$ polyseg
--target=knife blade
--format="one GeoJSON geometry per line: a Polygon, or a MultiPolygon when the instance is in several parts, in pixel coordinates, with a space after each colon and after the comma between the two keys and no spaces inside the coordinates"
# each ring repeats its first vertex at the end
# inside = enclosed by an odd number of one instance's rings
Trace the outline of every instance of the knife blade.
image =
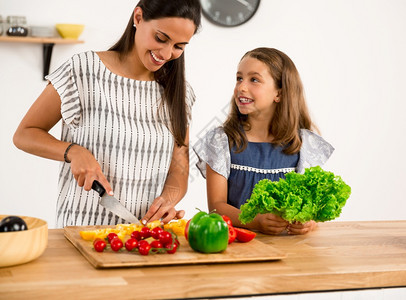
{"type": "Polygon", "coordinates": [[[128,222],[133,223],[138,225],[142,225],[138,218],[137,218],[122,204],[115,198],[114,197],[107,194],[104,187],[97,181],[95,180],[92,185],[92,189],[99,193],[100,198],[99,200],[99,204],[100,204],[107,209],[121,218],[127,221],[128,222]]]}

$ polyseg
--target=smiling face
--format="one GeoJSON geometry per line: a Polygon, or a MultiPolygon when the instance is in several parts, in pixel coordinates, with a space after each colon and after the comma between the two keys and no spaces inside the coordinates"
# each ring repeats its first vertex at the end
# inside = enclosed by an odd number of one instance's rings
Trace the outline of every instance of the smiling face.
{"type": "Polygon", "coordinates": [[[160,69],[166,62],[179,58],[192,37],[196,29],[195,25],[192,20],[176,17],[156,19],[145,21],[142,17],[142,12],[141,8],[137,7],[134,12],[134,23],[137,29],[135,36],[135,50],[142,66],[147,70],[151,72],[154,72],[160,69]]]}
{"type": "Polygon", "coordinates": [[[250,116],[263,116],[271,118],[276,106],[279,101],[278,89],[276,88],[274,80],[271,75],[268,66],[264,63],[257,59],[246,55],[239,63],[236,78],[236,83],[234,91],[234,100],[241,114],[246,114],[250,116]]]}

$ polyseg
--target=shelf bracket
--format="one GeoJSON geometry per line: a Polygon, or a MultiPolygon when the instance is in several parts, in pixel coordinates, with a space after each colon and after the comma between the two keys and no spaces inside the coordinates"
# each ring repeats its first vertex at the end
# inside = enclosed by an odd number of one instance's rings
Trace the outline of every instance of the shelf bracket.
{"type": "Polygon", "coordinates": [[[49,73],[49,71],[51,59],[53,48],[55,44],[53,43],[44,43],[43,46],[43,78],[44,82],[46,80],[45,78],[49,73]]]}

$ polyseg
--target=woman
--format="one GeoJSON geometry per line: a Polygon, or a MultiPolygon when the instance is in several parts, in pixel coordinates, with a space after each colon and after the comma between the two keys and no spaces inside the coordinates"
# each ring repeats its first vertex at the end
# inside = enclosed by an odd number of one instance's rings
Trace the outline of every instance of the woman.
{"type": "Polygon", "coordinates": [[[99,194],[90,190],[95,179],[101,183],[108,193],[117,199],[144,222],[160,219],[164,222],[183,217],[184,211],[177,212],[174,207],[186,193],[189,166],[188,155],[188,125],[195,97],[191,88],[185,81],[184,68],[184,49],[200,26],[201,8],[198,0],[141,0],[136,6],[124,33],[118,42],[106,52],[91,51],[75,55],[48,77],[49,83],[23,119],[14,136],[14,143],[20,149],[32,154],[51,159],[62,161],[59,178],[59,193],[57,205],[57,227],[72,225],[113,225],[124,221],[98,205],[99,194]],[[55,139],[48,131],[62,118],[62,140],[55,139]]]}

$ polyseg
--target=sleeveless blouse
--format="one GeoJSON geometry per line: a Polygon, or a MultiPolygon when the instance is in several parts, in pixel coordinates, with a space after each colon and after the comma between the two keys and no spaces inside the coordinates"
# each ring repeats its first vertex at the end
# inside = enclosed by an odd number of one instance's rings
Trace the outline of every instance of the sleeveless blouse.
{"type": "MultiPolygon", "coordinates": [[[[90,51],[74,55],[47,78],[57,91],[61,99],[62,128],[61,140],[76,143],[88,149],[100,164],[103,173],[113,188],[114,196],[139,219],[145,214],[152,202],[162,191],[170,165],[174,146],[174,138],[167,126],[169,119],[168,111],[162,101],[163,89],[156,81],[139,81],[114,74],[106,67],[95,52],[90,51]]],[[[98,204],[99,194],[92,190],[88,192],[78,185],[71,172],[70,164],[62,162],[60,166],[57,206],[57,227],[72,225],[112,225],[125,222],[98,204]]],[[[188,123],[190,120],[191,108],[195,100],[195,96],[191,87],[186,84],[186,101],[188,112],[188,123]]]]}

